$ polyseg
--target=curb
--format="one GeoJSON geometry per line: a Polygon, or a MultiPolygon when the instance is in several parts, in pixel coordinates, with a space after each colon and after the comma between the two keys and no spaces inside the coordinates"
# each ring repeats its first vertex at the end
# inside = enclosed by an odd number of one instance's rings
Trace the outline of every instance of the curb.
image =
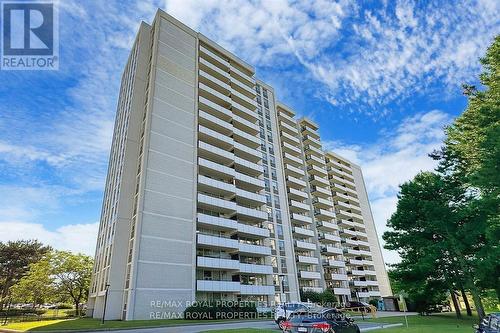
{"type": "Polygon", "coordinates": [[[378,326],[374,327],[372,327],[361,329],[361,332],[365,332],[379,329],[390,328],[403,326],[403,324],[402,323],[398,323],[396,324],[382,324],[378,326]]]}

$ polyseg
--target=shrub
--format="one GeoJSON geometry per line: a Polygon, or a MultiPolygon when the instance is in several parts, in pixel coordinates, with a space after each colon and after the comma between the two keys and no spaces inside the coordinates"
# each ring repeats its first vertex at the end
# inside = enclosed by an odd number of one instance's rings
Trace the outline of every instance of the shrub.
{"type": "Polygon", "coordinates": [[[71,304],[65,303],[59,303],[58,305],[57,303],[57,308],[60,309],[72,309],[75,307],[71,304]]]}
{"type": "Polygon", "coordinates": [[[218,302],[199,302],[192,305],[185,309],[184,314],[184,319],[193,320],[204,320],[227,319],[254,319],[259,317],[255,304],[247,302],[237,302],[222,301],[218,302]]]}
{"type": "Polygon", "coordinates": [[[378,306],[378,300],[376,299],[371,299],[370,301],[369,299],[369,304],[377,308],[378,306]]]}
{"type": "Polygon", "coordinates": [[[0,310],[0,316],[5,317],[6,315],[9,317],[21,316],[30,315],[35,315],[40,316],[47,312],[47,310],[43,309],[34,309],[30,308],[26,309],[18,309],[13,308],[9,309],[6,309],[0,310]]]}

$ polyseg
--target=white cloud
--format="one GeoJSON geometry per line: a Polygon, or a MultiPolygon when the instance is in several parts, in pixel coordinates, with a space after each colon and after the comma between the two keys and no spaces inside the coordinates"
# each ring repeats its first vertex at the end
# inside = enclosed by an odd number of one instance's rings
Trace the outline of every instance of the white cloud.
{"type": "MultiPolygon", "coordinates": [[[[372,144],[356,145],[350,145],[340,142],[324,142],[325,149],[329,149],[347,158],[361,166],[366,184],[377,230],[380,236],[387,230],[386,221],[396,209],[397,197],[399,185],[413,178],[418,172],[432,170],[436,167],[436,162],[427,155],[441,146],[444,135],[443,127],[451,122],[451,117],[442,111],[434,110],[404,119],[394,131],[382,133],[380,140],[372,144]]],[[[393,263],[398,260],[397,253],[383,249],[384,257],[388,263],[393,263]]]]}
{"type": "Polygon", "coordinates": [[[20,221],[0,221],[0,241],[4,242],[25,239],[36,239],[45,244],[59,250],[68,250],[77,253],[81,253],[92,256],[94,255],[96,241],[96,237],[98,230],[98,223],[84,224],[69,224],[52,231],[47,229],[44,225],[36,223],[32,223],[20,221]]]}

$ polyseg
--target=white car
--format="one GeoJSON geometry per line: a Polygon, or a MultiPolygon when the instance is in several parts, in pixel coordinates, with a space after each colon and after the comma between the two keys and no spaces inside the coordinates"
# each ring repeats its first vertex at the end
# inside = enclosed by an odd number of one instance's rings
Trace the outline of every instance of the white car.
{"type": "Polygon", "coordinates": [[[295,302],[289,302],[291,303],[280,304],[276,306],[274,316],[275,321],[278,325],[281,330],[283,330],[282,323],[290,318],[290,317],[295,311],[308,309],[309,307],[307,303],[295,302]],[[285,310],[286,307],[286,312],[285,310]]]}

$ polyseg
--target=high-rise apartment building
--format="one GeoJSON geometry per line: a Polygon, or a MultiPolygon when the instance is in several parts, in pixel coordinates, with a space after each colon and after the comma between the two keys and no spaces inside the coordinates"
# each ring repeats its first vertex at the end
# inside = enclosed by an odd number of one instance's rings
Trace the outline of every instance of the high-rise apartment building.
{"type": "Polygon", "coordinates": [[[142,23],[123,74],[99,230],[88,308],[88,315],[102,317],[106,303],[106,319],[160,319],[181,311],[194,300],[230,300],[259,301],[265,303],[300,300],[300,291],[322,291],[329,287],[341,301],[391,295],[360,168],[335,154],[323,152],[316,123],[304,118],[296,121],[292,110],[276,101],[273,88],[254,78],[254,68],[204,36],[159,10],[152,25],[142,23]]]}

